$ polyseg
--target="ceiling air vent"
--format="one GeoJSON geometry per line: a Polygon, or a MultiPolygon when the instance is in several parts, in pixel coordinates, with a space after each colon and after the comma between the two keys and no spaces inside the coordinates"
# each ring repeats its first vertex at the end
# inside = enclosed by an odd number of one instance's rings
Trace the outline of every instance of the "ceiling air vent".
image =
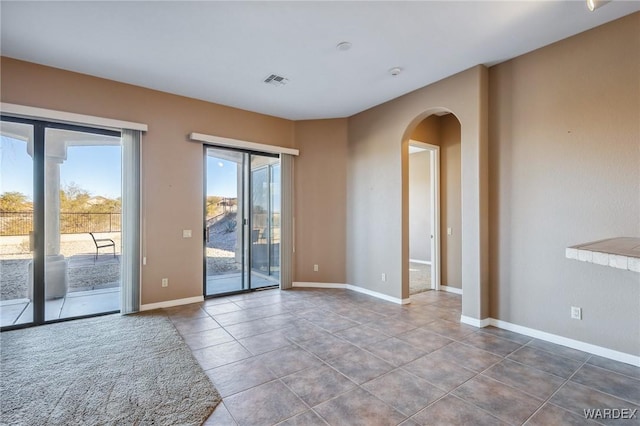
{"type": "Polygon", "coordinates": [[[264,83],[276,86],[281,86],[286,84],[289,80],[287,78],[274,74],[270,74],[264,81],[264,83]]]}

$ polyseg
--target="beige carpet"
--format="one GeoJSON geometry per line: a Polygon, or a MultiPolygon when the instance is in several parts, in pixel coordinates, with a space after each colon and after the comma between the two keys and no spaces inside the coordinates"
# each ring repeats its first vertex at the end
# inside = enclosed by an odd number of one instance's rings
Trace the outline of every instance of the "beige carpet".
{"type": "Polygon", "coordinates": [[[1,366],[0,397],[2,401],[0,424],[21,425],[198,425],[202,424],[221,400],[219,395],[168,318],[159,314],[139,314],[127,316],[112,315],[5,332],[0,335],[1,366]]]}

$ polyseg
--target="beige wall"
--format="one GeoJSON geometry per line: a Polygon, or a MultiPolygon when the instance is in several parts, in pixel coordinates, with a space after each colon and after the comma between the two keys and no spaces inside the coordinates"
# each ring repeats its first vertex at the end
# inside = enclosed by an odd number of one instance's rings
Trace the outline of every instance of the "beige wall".
{"type": "Polygon", "coordinates": [[[346,207],[347,139],[347,119],[329,120],[301,121],[295,123],[295,140],[300,152],[295,164],[295,206],[296,228],[295,277],[296,281],[334,283],[346,283],[346,207]],[[314,263],[319,266],[317,273],[313,271],[314,263]]]}
{"type": "Polygon", "coordinates": [[[421,151],[409,155],[409,257],[412,260],[427,261],[432,261],[431,244],[432,225],[431,210],[431,155],[430,151],[421,151]]]}
{"type": "Polygon", "coordinates": [[[475,318],[482,318],[488,315],[488,240],[486,203],[487,183],[486,175],[487,125],[486,119],[488,74],[486,68],[479,66],[361,113],[349,118],[349,141],[347,187],[347,282],[352,284],[396,298],[408,299],[408,217],[408,141],[417,125],[426,117],[437,111],[447,110],[454,112],[461,122],[462,205],[463,265],[463,315],[475,318]],[[387,281],[381,281],[381,273],[386,273],[387,281]]]}
{"type": "Polygon", "coordinates": [[[491,317],[640,356],[640,276],[636,273],[566,259],[564,253],[566,246],[617,236],[640,236],[640,12],[491,68],[490,72],[491,296],[491,317]],[[583,321],[570,320],[570,306],[583,308],[583,321]]]}
{"type": "Polygon", "coordinates": [[[413,131],[411,135],[411,139],[435,145],[439,145],[440,137],[440,117],[437,115],[430,115],[419,122],[413,131]]]}
{"type": "Polygon", "coordinates": [[[344,120],[297,123],[78,74],[2,58],[1,101],[147,123],[151,127],[143,142],[143,169],[146,265],[143,272],[143,304],[202,295],[202,241],[181,239],[181,229],[202,229],[202,146],[187,141],[187,133],[194,131],[302,149],[296,164],[296,281],[345,282],[397,298],[408,298],[408,140],[419,122],[436,111],[451,110],[460,121],[461,210],[463,314],[473,318],[491,317],[636,355],[640,354],[640,280],[637,274],[565,259],[564,250],[568,245],[616,236],[640,236],[640,36],[640,12],[491,68],[478,66],[344,120]],[[583,321],[569,320],[569,306],[583,307],[583,321]],[[343,209],[330,209],[324,198],[344,205],[343,209]],[[160,277],[170,278],[169,288],[160,288],[160,277]],[[318,274],[311,271],[314,263],[321,265],[318,274]],[[325,169],[328,160],[336,167],[325,169]],[[325,215],[334,223],[329,228],[325,215]]]}
{"type": "Polygon", "coordinates": [[[441,284],[457,288],[462,288],[462,216],[461,155],[460,123],[453,114],[440,117],[440,126],[441,194],[441,249],[443,264],[441,271],[441,284]],[[446,231],[451,228],[451,235],[446,231]]]}
{"type": "Polygon", "coordinates": [[[203,243],[200,237],[203,224],[203,152],[202,145],[188,141],[188,134],[192,131],[294,148],[294,122],[115,82],[2,57],[1,100],[6,102],[149,124],[149,131],[143,136],[142,171],[144,228],[144,255],[148,258],[142,274],[142,303],[146,304],[203,295],[203,243]],[[182,229],[192,229],[194,238],[182,239],[182,229]],[[161,288],[162,277],[169,277],[169,287],[161,288]]]}
{"type": "MultiPolygon", "coordinates": [[[[453,113],[440,116],[432,115],[421,122],[413,132],[411,139],[433,144],[440,146],[440,200],[441,274],[441,285],[458,288],[462,288],[462,212],[461,199],[462,195],[461,178],[461,128],[459,122],[453,113]],[[452,234],[448,235],[447,228],[452,228],[452,234]]],[[[410,179],[410,187],[412,183],[410,179]]]]}

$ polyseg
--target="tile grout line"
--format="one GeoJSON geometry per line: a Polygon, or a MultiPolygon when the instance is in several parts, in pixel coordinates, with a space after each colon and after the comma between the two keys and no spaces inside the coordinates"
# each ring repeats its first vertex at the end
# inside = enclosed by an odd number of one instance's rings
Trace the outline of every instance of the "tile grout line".
{"type": "MultiPolygon", "coordinates": [[[[453,389],[434,401],[410,416],[405,415],[392,406],[383,401],[382,402],[404,416],[405,420],[410,419],[420,412],[424,410],[446,397],[450,396],[468,403],[491,416],[496,418],[495,414],[489,412],[480,407],[453,394],[453,392],[471,380],[480,376],[486,377],[508,387],[539,400],[543,402],[525,421],[525,423],[535,416],[547,404],[557,406],[551,402],[552,398],[566,386],[585,365],[589,364],[595,368],[614,373],[627,378],[638,380],[637,378],[603,367],[588,362],[595,356],[589,354],[585,360],[581,361],[566,355],[551,351],[549,348],[539,348],[532,344],[536,339],[530,339],[525,343],[520,342],[482,330],[474,331],[461,337],[451,338],[450,335],[441,334],[426,326],[438,320],[448,323],[457,324],[455,322],[439,317],[421,325],[417,325],[411,321],[407,321],[406,318],[399,318],[403,312],[409,312],[401,309],[394,314],[390,314],[388,310],[382,308],[374,310],[363,308],[359,302],[360,298],[354,300],[348,299],[346,301],[342,300],[338,297],[331,295],[331,297],[323,300],[320,307],[308,309],[296,310],[289,312],[295,319],[295,321],[304,320],[313,326],[333,337],[341,340],[392,366],[392,369],[361,384],[355,383],[355,388],[350,389],[332,397],[328,400],[320,403],[319,405],[336,398],[345,393],[357,388],[361,389],[379,400],[376,396],[370,393],[363,387],[366,383],[379,378],[396,370],[402,370],[415,377],[418,377],[433,385],[432,383],[404,369],[406,365],[416,360],[415,359],[398,366],[394,365],[363,347],[363,343],[355,343],[342,336],[335,334],[356,327],[370,327],[368,322],[359,322],[354,320],[347,316],[341,314],[334,309],[340,307],[340,303],[347,303],[355,310],[364,309],[380,316],[380,320],[388,319],[406,324],[414,328],[404,332],[388,336],[382,341],[397,337],[417,329],[436,334],[451,341],[444,346],[432,351],[427,351],[416,359],[423,357],[444,348],[454,342],[459,343],[466,347],[480,350],[501,358],[500,360],[477,372],[471,377],[453,389]],[[486,372],[505,360],[508,360],[517,364],[562,379],[562,383],[549,397],[544,400],[525,391],[521,391],[504,382],[486,375],[486,372]],[[561,358],[581,362],[580,366],[566,379],[535,367],[527,365],[508,357],[525,347],[548,354],[548,355],[561,358]],[[489,335],[501,341],[508,341],[513,343],[517,343],[519,347],[505,355],[497,354],[489,350],[477,346],[463,339],[467,339],[474,334],[484,334],[489,335]],[[332,331],[306,319],[298,313],[318,309],[331,313],[346,321],[350,321],[354,323],[345,328],[342,328],[332,331]]],[[[343,374],[322,358],[301,345],[304,342],[313,338],[302,340],[298,342],[291,340],[287,337],[287,341],[294,346],[304,351],[319,361],[323,366],[327,366],[337,373],[351,381],[348,377],[343,374]]],[[[273,380],[278,380],[290,391],[304,403],[306,407],[317,415],[324,421],[324,419],[284,382],[284,378],[316,367],[309,367],[282,377],[278,377],[273,380]]],[[[237,343],[250,354],[249,358],[258,356],[264,354],[255,355],[232,334],[214,318],[212,314],[201,307],[205,314],[212,319],[223,330],[231,336],[233,341],[237,343]]],[[[249,312],[251,309],[260,308],[268,306],[276,306],[284,301],[280,300],[255,307],[251,306],[246,308],[239,307],[241,311],[245,311],[249,312]]],[[[250,336],[242,337],[247,338],[263,335],[272,331],[281,330],[288,327],[284,326],[250,336]]],[[[626,400],[586,385],[581,385],[611,397],[626,400]]],[[[273,314],[264,317],[242,322],[258,321],[264,318],[268,318],[280,314],[273,314]]],[[[425,350],[401,339],[403,342],[420,351],[425,350]]],[[[437,301],[425,304],[426,307],[437,306],[437,301]]],[[[573,414],[576,414],[562,407],[558,408],[573,414]]],[[[377,329],[373,328],[378,334],[385,334],[377,329]]],[[[341,311],[344,312],[345,307],[341,307],[341,311]]],[[[273,348],[274,351],[283,348],[273,348]]],[[[434,385],[437,389],[444,390],[438,387],[434,385]]],[[[369,344],[373,346],[376,342],[369,344]]],[[[457,308],[451,308],[452,311],[457,308]]],[[[265,354],[273,351],[267,351],[265,354]]],[[[208,347],[216,346],[215,344],[208,347]]],[[[291,417],[302,413],[298,413],[291,417]]]]}
{"type": "MultiPolygon", "coordinates": [[[[591,354],[587,359],[583,361],[581,365],[557,388],[546,400],[544,400],[542,405],[533,413],[525,420],[524,424],[534,417],[547,403],[551,403],[551,399],[559,392],[564,388],[567,383],[571,380],[583,366],[587,364],[587,361],[591,358],[591,354]]],[[[558,407],[570,413],[576,414],[562,407],[558,407]]]]}

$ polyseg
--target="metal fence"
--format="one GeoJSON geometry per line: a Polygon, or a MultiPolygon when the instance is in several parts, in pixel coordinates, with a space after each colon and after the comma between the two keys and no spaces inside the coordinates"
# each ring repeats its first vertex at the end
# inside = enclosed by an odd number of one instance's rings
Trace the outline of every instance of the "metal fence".
{"type": "MultiPolygon", "coordinates": [[[[60,234],[75,234],[93,232],[117,232],[121,231],[121,213],[92,213],[85,212],[81,213],[60,213],[60,234]]],[[[0,236],[17,236],[28,235],[33,229],[33,212],[0,212],[0,236]]]]}

